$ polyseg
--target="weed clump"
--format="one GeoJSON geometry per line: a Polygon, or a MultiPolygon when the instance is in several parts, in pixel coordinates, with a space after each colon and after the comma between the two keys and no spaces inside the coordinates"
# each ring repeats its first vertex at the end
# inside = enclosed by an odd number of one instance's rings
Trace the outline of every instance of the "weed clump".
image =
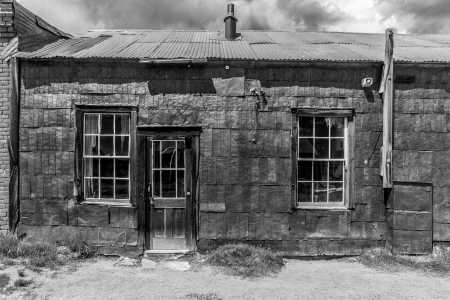
{"type": "Polygon", "coordinates": [[[396,272],[406,268],[406,269],[415,270],[438,274],[444,275],[450,273],[450,251],[447,249],[436,249],[433,255],[417,256],[395,255],[384,249],[373,249],[362,254],[358,259],[360,263],[369,267],[379,269],[396,272]]]}
{"type": "Polygon", "coordinates": [[[205,262],[208,264],[219,267],[226,268],[224,269],[233,275],[245,277],[259,277],[277,273],[280,271],[285,264],[282,256],[267,249],[244,244],[232,244],[219,247],[208,255],[205,262]]]}

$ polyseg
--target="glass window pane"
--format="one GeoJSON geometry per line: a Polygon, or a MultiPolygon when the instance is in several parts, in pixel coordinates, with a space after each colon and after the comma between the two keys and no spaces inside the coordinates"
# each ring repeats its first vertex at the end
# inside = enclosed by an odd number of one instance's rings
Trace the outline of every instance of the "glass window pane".
{"type": "Polygon", "coordinates": [[[128,156],[129,154],[129,137],[127,136],[116,136],[115,139],[115,146],[116,150],[115,155],[118,156],[128,156]]]}
{"type": "Polygon", "coordinates": [[[344,137],[344,133],[345,119],[343,118],[329,118],[330,120],[331,132],[331,136],[334,137],[344,137]]]}
{"type": "Polygon", "coordinates": [[[128,178],[129,176],[129,160],[127,159],[116,159],[115,162],[116,163],[115,176],[117,178],[128,178]]]}
{"type": "Polygon", "coordinates": [[[343,159],[344,157],[344,139],[331,139],[331,158],[336,159],[343,159]]]}
{"type": "Polygon", "coordinates": [[[325,138],[321,138],[323,139],[315,139],[315,154],[314,158],[324,159],[328,159],[329,157],[329,139],[325,138]]]}
{"type": "Polygon", "coordinates": [[[101,198],[113,198],[114,196],[114,180],[110,179],[101,179],[101,198]]]}
{"type": "Polygon", "coordinates": [[[183,197],[185,196],[184,181],[185,180],[184,176],[184,172],[183,170],[179,171],[181,170],[177,171],[177,197],[183,197]]]}
{"type": "Polygon", "coordinates": [[[118,134],[129,134],[129,115],[127,114],[116,114],[115,117],[115,133],[118,134]]]}
{"type": "Polygon", "coordinates": [[[112,114],[105,114],[101,115],[101,133],[104,134],[113,134],[114,132],[114,115],[112,114]]]}
{"type": "Polygon", "coordinates": [[[161,145],[162,145],[161,151],[162,161],[162,168],[175,168],[175,158],[176,160],[175,153],[175,149],[176,145],[175,141],[162,141],[161,145]]]}
{"type": "Polygon", "coordinates": [[[109,159],[109,158],[107,159],[101,159],[100,162],[100,176],[103,177],[113,177],[114,175],[114,159],[109,159]]]}
{"type": "Polygon", "coordinates": [[[116,187],[115,185],[116,193],[116,198],[119,199],[128,199],[129,197],[129,181],[127,180],[116,180],[116,187]]]}
{"type": "Polygon", "coordinates": [[[161,173],[162,179],[161,177],[162,183],[162,197],[176,197],[176,174],[175,170],[163,170],[161,173]]]}
{"type": "Polygon", "coordinates": [[[85,179],[84,193],[86,198],[98,198],[99,196],[99,192],[98,179],[85,179]]]}
{"type": "Polygon", "coordinates": [[[299,119],[299,136],[310,137],[314,136],[313,135],[313,117],[309,117],[301,116],[299,119]]]}
{"type": "Polygon", "coordinates": [[[312,162],[310,161],[299,161],[298,164],[298,181],[312,181],[312,162]]]}
{"type": "Polygon", "coordinates": [[[85,158],[84,161],[84,176],[87,177],[98,177],[99,175],[99,159],[97,158],[85,158]]]}
{"type": "Polygon", "coordinates": [[[328,137],[329,135],[329,129],[328,125],[327,118],[323,117],[316,117],[315,120],[315,136],[318,137],[328,137]]]}
{"type": "Polygon", "coordinates": [[[184,141],[178,141],[177,144],[177,165],[178,163],[177,167],[180,168],[184,168],[184,150],[185,146],[184,145],[184,141]]]}
{"type": "Polygon", "coordinates": [[[313,158],[313,139],[299,139],[299,157],[302,158],[313,158]]]}
{"type": "Polygon", "coordinates": [[[329,171],[330,181],[343,181],[343,177],[344,163],[343,161],[338,161],[336,162],[330,162],[330,169],[329,171]]]}
{"type": "Polygon", "coordinates": [[[84,141],[84,154],[87,155],[98,155],[98,136],[85,136],[84,141]]]}
{"type": "Polygon", "coordinates": [[[328,162],[326,161],[314,161],[313,165],[314,167],[314,181],[327,181],[328,179],[328,162]]]}
{"type": "Polygon", "coordinates": [[[312,183],[299,183],[298,186],[298,202],[312,202],[311,194],[312,190],[312,183]]]}
{"type": "Polygon", "coordinates": [[[314,202],[327,202],[327,184],[326,182],[324,183],[314,183],[314,194],[313,196],[314,202]]]}
{"type": "Polygon", "coordinates": [[[329,188],[329,202],[342,202],[343,200],[343,184],[341,183],[330,183],[329,188]]]}
{"type": "Polygon", "coordinates": [[[153,144],[153,168],[160,168],[160,142],[158,141],[154,141],[153,144]]]}
{"type": "Polygon", "coordinates": [[[99,115],[93,114],[85,114],[84,131],[85,133],[90,134],[97,134],[98,132],[98,119],[99,115]]]}
{"type": "Polygon", "coordinates": [[[112,156],[114,155],[113,150],[113,137],[111,136],[101,136],[100,139],[100,155],[103,156],[112,156]]]}
{"type": "Polygon", "coordinates": [[[160,188],[160,172],[158,169],[157,171],[153,171],[153,196],[156,197],[161,197],[160,188]]]}

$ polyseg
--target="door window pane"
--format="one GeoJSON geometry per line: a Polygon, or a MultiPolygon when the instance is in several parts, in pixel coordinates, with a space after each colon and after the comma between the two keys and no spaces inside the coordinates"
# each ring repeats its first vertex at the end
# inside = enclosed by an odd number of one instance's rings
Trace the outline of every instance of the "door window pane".
{"type": "Polygon", "coordinates": [[[176,197],[176,171],[174,170],[162,170],[161,174],[162,188],[162,196],[165,197],[171,198],[172,197],[176,197]]]}
{"type": "Polygon", "coordinates": [[[176,155],[176,142],[174,141],[162,141],[161,144],[161,152],[162,164],[162,168],[175,168],[176,158],[175,153],[176,155]]]}

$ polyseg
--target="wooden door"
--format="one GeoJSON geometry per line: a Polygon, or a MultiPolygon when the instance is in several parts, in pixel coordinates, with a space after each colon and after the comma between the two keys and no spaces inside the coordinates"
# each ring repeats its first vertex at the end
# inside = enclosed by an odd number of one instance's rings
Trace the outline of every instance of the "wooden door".
{"type": "Polygon", "coordinates": [[[190,137],[178,136],[154,136],[147,138],[148,148],[147,182],[148,188],[148,205],[147,216],[149,226],[148,243],[150,249],[155,250],[165,250],[169,251],[178,250],[191,250],[193,216],[192,201],[192,173],[193,159],[192,142],[190,137]]]}

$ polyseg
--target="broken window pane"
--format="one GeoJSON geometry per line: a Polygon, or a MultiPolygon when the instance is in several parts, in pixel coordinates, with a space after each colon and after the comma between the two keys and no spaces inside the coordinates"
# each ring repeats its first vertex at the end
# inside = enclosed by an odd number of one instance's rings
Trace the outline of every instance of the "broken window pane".
{"type": "Polygon", "coordinates": [[[162,168],[175,168],[175,163],[176,159],[175,152],[176,154],[175,148],[176,150],[176,142],[174,141],[162,141],[161,144],[161,152],[162,164],[162,168]]]}
{"type": "Polygon", "coordinates": [[[177,160],[178,158],[177,164],[177,168],[184,168],[184,141],[178,141],[177,144],[177,160]]]}

